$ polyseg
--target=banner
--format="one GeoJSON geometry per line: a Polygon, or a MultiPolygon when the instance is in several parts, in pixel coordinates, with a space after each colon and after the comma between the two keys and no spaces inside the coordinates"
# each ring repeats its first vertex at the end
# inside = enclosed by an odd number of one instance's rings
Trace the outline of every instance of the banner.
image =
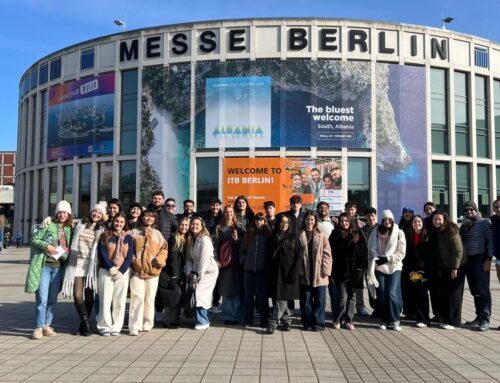
{"type": "Polygon", "coordinates": [[[48,126],[48,141],[47,154],[48,160],[78,156],[89,156],[93,154],[113,154],[114,113],[114,94],[115,76],[114,72],[77,80],[51,87],[49,91],[48,126]]]}
{"type": "Polygon", "coordinates": [[[224,204],[234,204],[235,199],[241,195],[247,196],[251,207],[256,212],[263,211],[263,204],[267,201],[274,201],[277,212],[289,210],[289,200],[292,195],[301,195],[304,209],[314,209],[319,201],[329,202],[331,213],[343,210],[342,199],[342,172],[340,159],[321,159],[267,158],[262,158],[224,158],[224,204]]]}

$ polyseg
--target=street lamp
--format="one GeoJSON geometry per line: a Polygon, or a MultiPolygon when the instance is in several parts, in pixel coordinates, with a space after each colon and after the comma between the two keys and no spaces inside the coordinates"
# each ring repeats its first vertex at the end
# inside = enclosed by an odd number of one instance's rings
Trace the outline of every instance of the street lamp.
{"type": "Polygon", "coordinates": [[[118,26],[121,26],[122,28],[123,33],[126,29],[126,21],[118,19],[116,19],[115,21],[114,19],[114,23],[118,26]]]}
{"type": "Polygon", "coordinates": [[[454,19],[453,17],[447,17],[441,20],[442,21],[442,25],[441,29],[446,30],[446,24],[447,24],[451,23],[454,19]]]}

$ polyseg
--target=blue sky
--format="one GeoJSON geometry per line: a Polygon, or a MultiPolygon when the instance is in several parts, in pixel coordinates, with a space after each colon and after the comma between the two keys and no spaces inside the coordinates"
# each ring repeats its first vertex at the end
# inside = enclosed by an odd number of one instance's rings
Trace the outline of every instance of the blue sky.
{"type": "Polygon", "coordinates": [[[324,17],[362,19],[440,27],[440,19],[452,15],[455,19],[448,29],[500,42],[500,28],[498,20],[500,0],[486,0],[475,2],[463,0],[421,0],[417,1],[397,0],[249,0],[226,1],[206,0],[79,0],[0,0],[2,19],[0,26],[0,83],[3,95],[0,105],[0,127],[1,131],[0,150],[16,150],[19,77],[36,61],[56,50],[93,38],[119,32],[119,28],[113,24],[113,20],[126,18],[128,30],[177,23],[203,20],[263,17],[324,17]]]}

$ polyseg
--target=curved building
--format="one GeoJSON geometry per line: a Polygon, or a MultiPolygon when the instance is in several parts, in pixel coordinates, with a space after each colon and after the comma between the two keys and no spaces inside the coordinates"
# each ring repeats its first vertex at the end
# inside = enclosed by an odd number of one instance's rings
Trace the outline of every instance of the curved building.
{"type": "Polygon", "coordinates": [[[126,204],[136,200],[147,203],[153,190],[160,189],[179,202],[188,197],[196,200],[198,212],[206,209],[209,199],[218,196],[229,204],[239,194],[249,195],[251,206],[259,210],[265,200],[276,200],[278,209],[286,209],[290,194],[301,193],[307,208],[322,200],[329,202],[332,211],[341,210],[346,200],[354,200],[362,207],[391,208],[397,217],[403,206],[411,206],[420,213],[424,202],[430,199],[448,211],[455,220],[462,216],[462,202],[475,199],[483,214],[489,214],[490,205],[500,188],[500,45],[481,38],[435,28],[361,20],[290,18],[209,21],[140,29],[98,38],[58,50],[33,64],[20,80],[18,139],[16,173],[16,228],[28,238],[30,226],[53,212],[56,202],[63,198],[72,203],[74,216],[82,217],[96,201],[117,197],[126,204]]]}

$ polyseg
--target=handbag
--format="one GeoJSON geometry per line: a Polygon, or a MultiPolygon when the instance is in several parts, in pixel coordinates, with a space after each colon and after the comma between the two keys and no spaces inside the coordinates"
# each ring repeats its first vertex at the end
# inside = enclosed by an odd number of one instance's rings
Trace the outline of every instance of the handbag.
{"type": "Polygon", "coordinates": [[[196,314],[196,288],[192,282],[193,281],[189,281],[186,285],[185,296],[184,294],[183,303],[183,308],[184,316],[187,318],[193,318],[196,314]]]}
{"type": "Polygon", "coordinates": [[[228,240],[223,243],[220,247],[219,252],[219,257],[220,269],[232,266],[234,261],[232,241],[228,240]]]}

